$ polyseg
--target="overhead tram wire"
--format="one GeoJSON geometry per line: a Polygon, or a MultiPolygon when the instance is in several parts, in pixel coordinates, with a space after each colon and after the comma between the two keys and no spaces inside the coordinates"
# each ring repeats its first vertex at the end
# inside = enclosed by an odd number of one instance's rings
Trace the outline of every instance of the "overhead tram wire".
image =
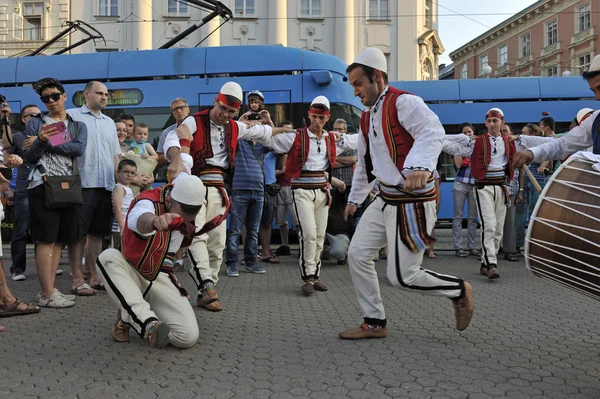
{"type": "Polygon", "coordinates": [[[204,38],[193,47],[197,47],[207,39],[216,31],[223,25],[230,20],[224,20],[221,24],[212,31],[204,38]]]}

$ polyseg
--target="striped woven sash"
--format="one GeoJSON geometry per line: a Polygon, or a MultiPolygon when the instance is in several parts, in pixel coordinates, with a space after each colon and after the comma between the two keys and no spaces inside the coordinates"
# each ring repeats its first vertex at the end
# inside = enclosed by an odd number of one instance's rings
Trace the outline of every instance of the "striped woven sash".
{"type": "Polygon", "coordinates": [[[503,185],[507,184],[506,177],[506,172],[503,170],[496,170],[492,171],[488,171],[483,179],[479,179],[475,181],[477,185],[503,185]]]}
{"type": "Polygon", "coordinates": [[[291,185],[293,189],[321,189],[327,186],[327,179],[324,171],[302,171],[298,179],[292,179],[291,185]]]}
{"type": "Polygon", "coordinates": [[[224,180],[224,172],[221,168],[215,167],[208,167],[201,170],[198,177],[201,179],[205,186],[220,187],[225,187],[224,180]]]}

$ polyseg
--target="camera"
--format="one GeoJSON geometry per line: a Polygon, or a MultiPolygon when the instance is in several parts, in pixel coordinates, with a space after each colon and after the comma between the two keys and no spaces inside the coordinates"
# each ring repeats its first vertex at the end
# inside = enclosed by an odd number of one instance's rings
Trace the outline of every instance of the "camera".
{"type": "Polygon", "coordinates": [[[5,96],[1,94],[0,95],[0,108],[4,108],[7,100],[5,96]]]}
{"type": "Polygon", "coordinates": [[[266,191],[268,195],[273,196],[277,196],[280,190],[281,190],[281,186],[279,184],[275,183],[276,184],[271,184],[266,186],[266,191]]]}
{"type": "Polygon", "coordinates": [[[258,121],[262,120],[262,116],[261,118],[260,113],[254,112],[253,112],[248,116],[248,120],[253,121],[258,121]]]}

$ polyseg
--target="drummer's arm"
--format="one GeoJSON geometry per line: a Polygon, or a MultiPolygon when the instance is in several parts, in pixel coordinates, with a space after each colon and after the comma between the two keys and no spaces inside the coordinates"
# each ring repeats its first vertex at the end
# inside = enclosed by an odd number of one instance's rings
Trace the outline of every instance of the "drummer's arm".
{"type": "Polygon", "coordinates": [[[534,156],[533,162],[541,162],[547,160],[554,160],[563,158],[565,155],[574,153],[578,151],[583,150],[593,145],[592,130],[592,125],[595,119],[596,118],[588,117],[581,125],[576,127],[566,134],[558,139],[551,140],[551,141],[542,145],[529,149],[534,156]]]}

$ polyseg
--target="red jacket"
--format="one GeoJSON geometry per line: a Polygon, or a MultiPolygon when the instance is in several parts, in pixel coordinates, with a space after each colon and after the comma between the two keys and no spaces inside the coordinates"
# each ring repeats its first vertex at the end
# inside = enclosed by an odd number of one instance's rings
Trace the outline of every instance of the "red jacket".
{"type": "MultiPolygon", "coordinates": [[[[489,138],[489,133],[484,134],[476,137],[475,146],[471,158],[471,176],[478,180],[484,179],[487,173],[489,165],[491,161],[492,150],[489,138]]],[[[514,177],[513,158],[516,151],[516,145],[505,135],[501,135],[504,142],[505,151],[508,159],[508,164],[506,172],[510,182],[514,177]]]]}
{"type": "MultiPolygon", "coordinates": [[[[310,144],[308,133],[308,127],[297,129],[297,135],[291,148],[287,155],[288,155],[285,171],[285,176],[290,179],[299,177],[303,167],[308,159],[310,144]]],[[[333,169],[336,157],[337,149],[335,141],[335,136],[332,134],[328,134],[327,139],[327,148],[330,167],[329,165],[330,176],[333,169]]]]}

